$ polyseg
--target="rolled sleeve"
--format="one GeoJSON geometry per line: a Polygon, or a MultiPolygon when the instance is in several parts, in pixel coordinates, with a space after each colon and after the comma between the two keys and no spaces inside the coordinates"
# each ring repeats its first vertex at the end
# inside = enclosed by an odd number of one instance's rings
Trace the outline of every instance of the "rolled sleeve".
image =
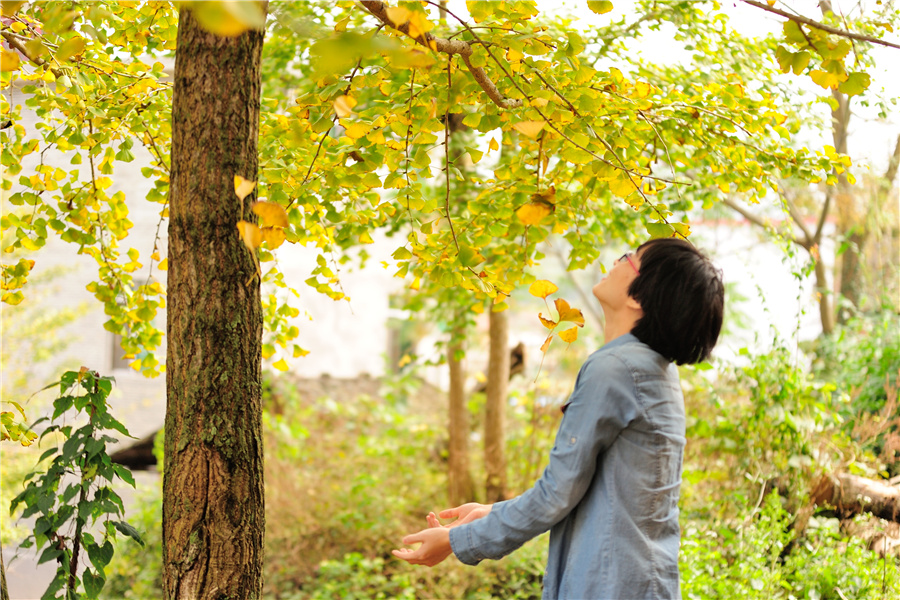
{"type": "Polygon", "coordinates": [[[637,415],[638,407],[634,399],[633,378],[624,363],[611,354],[600,351],[591,356],[579,372],[573,392],[564,408],[564,414],[547,467],[534,487],[515,499],[495,504],[490,513],[484,518],[450,529],[451,548],[458,559],[465,564],[474,565],[484,559],[498,559],[510,553],[532,538],[546,531],[563,519],[578,505],[595,475],[598,455],[613,443],[619,434],[637,415]]]}

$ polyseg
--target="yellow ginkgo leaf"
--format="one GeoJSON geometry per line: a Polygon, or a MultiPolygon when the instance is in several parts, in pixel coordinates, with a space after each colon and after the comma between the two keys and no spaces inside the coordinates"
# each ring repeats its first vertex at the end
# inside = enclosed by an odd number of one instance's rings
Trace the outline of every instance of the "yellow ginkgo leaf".
{"type": "Polygon", "coordinates": [[[513,128],[529,138],[535,139],[545,127],[546,122],[541,120],[542,121],[523,121],[513,124],[513,128]]]}
{"type": "Polygon", "coordinates": [[[252,192],[256,185],[256,181],[249,181],[238,175],[234,176],[234,187],[236,195],[242,200],[252,192]]]}
{"type": "Polygon", "coordinates": [[[636,189],[636,187],[630,176],[626,173],[622,173],[619,177],[609,182],[609,188],[612,193],[619,197],[625,198],[633,193],[636,189]]]}
{"type": "Polygon", "coordinates": [[[435,26],[425,17],[424,13],[417,11],[413,12],[410,12],[408,33],[412,38],[417,39],[423,36],[435,26]]]}
{"type": "Polygon", "coordinates": [[[0,50],[0,71],[7,72],[15,71],[19,69],[20,59],[17,53],[9,51],[5,50],[0,50]]]}
{"type": "Polygon", "coordinates": [[[356,139],[360,138],[364,136],[371,130],[371,126],[368,124],[356,122],[348,126],[345,130],[345,134],[352,139],[356,139]]]}
{"type": "Polygon", "coordinates": [[[649,83],[639,81],[635,83],[634,87],[635,91],[635,95],[640,98],[643,98],[649,95],[651,88],[649,83]]]}
{"type": "Polygon", "coordinates": [[[285,239],[285,234],[283,228],[279,227],[262,227],[261,231],[263,239],[267,244],[270,249],[276,249],[284,243],[285,239]]]}
{"type": "Polygon", "coordinates": [[[289,370],[289,367],[283,358],[272,364],[272,367],[282,372],[285,372],[289,370]]]}
{"type": "Polygon", "coordinates": [[[528,225],[536,225],[546,216],[552,212],[552,206],[542,202],[532,202],[522,206],[516,211],[516,215],[523,224],[528,225]]]}
{"type": "Polygon", "coordinates": [[[558,290],[558,286],[547,280],[538,280],[531,284],[529,288],[529,293],[536,297],[545,298],[558,290]]]}
{"type": "Polygon", "coordinates": [[[548,329],[553,329],[557,326],[557,322],[551,320],[543,317],[542,312],[538,315],[542,324],[548,329]]]}
{"type": "Polygon", "coordinates": [[[237,228],[241,238],[246,246],[252,251],[259,247],[263,239],[262,233],[256,225],[240,219],[237,224],[237,228]]]}
{"type": "Polygon", "coordinates": [[[167,271],[168,267],[168,260],[169,259],[165,258],[158,264],[158,269],[162,271],[167,271]]]}
{"type": "Polygon", "coordinates": [[[408,21],[411,13],[407,8],[399,7],[388,7],[385,11],[388,17],[395,26],[398,27],[402,25],[408,21]]]}
{"type": "Polygon", "coordinates": [[[542,345],[540,349],[542,353],[546,354],[553,337],[553,336],[552,332],[546,339],[542,345]]]}
{"type": "Polygon", "coordinates": [[[352,114],[352,110],[357,104],[357,100],[350,96],[342,95],[334,100],[333,104],[335,112],[339,118],[343,118],[352,114]]]}
{"type": "Polygon", "coordinates": [[[499,149],[499,145],[496,139],[492,138],[489,144],[489,148],[491,151],[495,151],[499,149]]]}
{"type": "Polygon", "coordinates": [[[289,223],[287,215],[283,207],[277,203],[262,201],[253,202],[252,211],[262,219],[262,223],[264,227],[287,227],[289,223]]]}
{"type": "Polygon", "coordinates": [[[566,300],[560,298],[555,300],[555,305],[559,315],[559,322],[563,322],[565,321],[572,322],[579,326],[584,326],[584,318],[580,309],[570,307],[570,306],[566,300]]]}
{"type": "Polygon", "coordinates": [[[572,328],[559,332],[559,336],[565,343],[571,343],[578,339],[578,332],[577,327],[572,327],[572,328]]]}

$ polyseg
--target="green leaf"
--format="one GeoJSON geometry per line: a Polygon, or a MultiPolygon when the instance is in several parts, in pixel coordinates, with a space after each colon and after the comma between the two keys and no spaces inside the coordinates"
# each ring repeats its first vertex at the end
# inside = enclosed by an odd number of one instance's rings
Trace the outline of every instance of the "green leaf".
{"type": "Polygon", "coordinates": [[[479,264],[485,260],[485,257],[476,250],[466,245],[461,245],[459,249],[459,259],[462,264],[467,267],[473,267],[479,264]]]}
{"type": "Polygon", "coordinates": [[[645,226],[652,239],[673,237],[672,236],[675,232],[672,226],[667,223],[660,223],[654,222],[652,223],[647,223],[645,226]]]}
{"type": "Polygon", "coordinates": [[[782,45],[779,45],[775,51],[775,56],[780,68],[782,72],[788,72],[792,66],[795,55],[782,45]]]}
{"type": "Polygon", "coordinates": [[[783,32],[786,40],[789,42],[800,45],[802,47],[807,45],[806,37],[798,24],[794,21],[788,20],[783,24],[783,32]]]}
{"type": "Polygon", "coordinates": [[[841,83],[838,87],[839,91],[849,96],[857,95],[862,93],[870,86],[871,78],[869,74],[864,72],[854,72],[849,74],[847,80],[841,83]]]}
{"type": "Polygon", "coordinates": [[[465,125],[472,128],[477,128],[482,118],[482,114],[478,112],[472,112],[465,116],[462,122],[465,125]]]}
{"type": "Polygon", "coordinates": [[[106,580],[98,574],[93,573],[90,569],[85,569],[82,578],[84,585],[86,596],[89,598],[97,598],[104,586],[106,580]]]}
{"type": "Polygon", "coordinates": [[[811,56],[809,52],[804,50],[805,51],[798,52],[792,55],[791,67],[795,75],[800,75],[804,70],[808,64],[811,56]]]}
{"type": "Polygon", "coordinates": [[[613,10],[613,3],[608,0],[588,0],[587,4],[589,9],[593,12],[597,14],[605,14],[613,10]]]}
{"type": "Polygon", "coordinates": [[[118,464],[114,464],[113,468],[116,474],[124,481],[133,487],[135,487],[135,481],[133,476],[131,472],[128,468],[118,464]]]}
{"type": "Polygon", "coordinates": [[[132,526],[127,523],[123,521],[113,521],[112,524],[119,532],[133,539],[142,546],[144,546],[144,542],[138,532],[132,526]]]}
{"type": "Polygon", "coordinates": [[[114,554],[114,549],[112,544],[108,539],[102,546],[95,543],[89,544],[87,545],[88,555],[91,562],[97,569],[98,571],[102,573],[105,566],[109,564],[114,554]]]}

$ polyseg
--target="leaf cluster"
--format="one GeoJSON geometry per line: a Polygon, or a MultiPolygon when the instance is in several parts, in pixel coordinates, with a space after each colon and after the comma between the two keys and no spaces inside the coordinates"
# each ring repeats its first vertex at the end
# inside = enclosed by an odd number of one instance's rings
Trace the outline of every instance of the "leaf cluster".
{"type": "Polygon", "coordinates": [[[113,479],[120,479],[133,487],[135,483],[129,469],[112,462],[107,451],[107,444],[118,440],[104,432],[113,431],[129,436],[125,427],[108,412],[107,400],[114,381],[84,368],[64,373],[59,382],[61,395],[54,401],[53,416],[38,420],[35,426],[48,419],[51,424],[43,429],[39,440],[58,438],[65,441],[46,450],[39,459],[39,463],[50,460],[46,472],[35,471],[25,477],[26,488],[10,502],[11,515],[20,505],[24,507],[22,518],[35,517],[33,532],[20,546],[41,551],[37,564],[53,561],[57,563],[56,575],[42,598],[57,598],[63,591],[66,598],[78,598],[82,589],[87,598],[97,598],[106,580],[105,569],[114,554],[113,542],[119,534],[143,543],[137,531],[123,520],[124,508],[121,498],[112,488],[113,479]],[[59,424],[60,419],[74,411],[73,417],[88,417],[84,425],[59,424]],[[102,520],[102,536],[85,528],[102,520]],[[91,566],[82,568],[78,561],[83,550],[91,566]]]}

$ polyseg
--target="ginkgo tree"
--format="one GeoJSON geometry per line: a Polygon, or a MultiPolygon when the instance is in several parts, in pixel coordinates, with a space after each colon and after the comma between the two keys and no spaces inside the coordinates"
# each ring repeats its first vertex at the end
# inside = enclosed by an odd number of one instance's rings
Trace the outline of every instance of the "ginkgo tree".
{"type": "MultiPolygon", "coordinates": [[[[320,253],[307,285],[338,300],[345,298],[335,266],[352,261],[349,249],[365,248],[379,229],[399,240],[392,261],[413,294],[441,290],[470,298],[469,307],[501,304],[514,288],[534,283],[533,267],[543,258],[541,244],[559,235],[567,244],[570,269],[594,263],[604,243],[652,236],[691,235],[687,212],[696,205],[711,206],[726,192],[762,201],[777,177],[824,181],[847,160],[838,154],[792,148],[784,107],[737,72],[715,81],[652,82],[626,68],[599,67],[591,35],[617,36],[618,23],[581,33],[572,18],[551,14],[533,2],[468,2],[466,15],[429,0],[393,4],[367,0],[358,2],[142,2],[3,2],[2,85],[24,84],[25,104],[40,120],[32,132],[22,125],[23,108],[3,95],[3,228],[14,236],[3,261],[3,301],[15,304],[27,297],[26,281],[48,239],[55,236],[97,261],[96,279],[88,286],[108,313],[107,329],[123,334],[123,349],[138,370],[153,376],[164,368],[156,356],[164,338],[152,319],[165,307],[170,322],[165,507],[167,589],[175,597],[201,581],[197,559],[227,552],[210,520],[194,519],[186,487],[199,459],[207,460],[209,512],[235,524],[232,540],[248,540],[241,595],[258,589],[261,555],[261,496],[258,370],[263,357],[286,369],[286,359],[303,355],[292,320],[297,310],[276,293],[259,294],[259,285],[294,289],[273,260],[282,243],[312,246],[320,253]],[[142,144],[152,157],[142,174],[154,183],[146,199],[159,206],[159,227],[168,221],[170,248],[127,248],[132,227],[124,192],[112,192],[116,164],[134,160],[133,145],[142,144]],[[191,348],[206,347],[227,329],[228,349],[211,371],[191,372],[191,348]],[[470,141],[456,157],[448,149],[453,121],[470,129],[470,141]],[[191,294],[202,292],[221,313],[190,313],[191,294]],[[174,52],[177,60],[174,87],[158,57],[174,52]],[[211,390],[228,380],[227,408],[211,401],[211,390]],[[192,103],[173,110],[173,89],[180,85],[192,103]],[[242,52],[261,47],[263,26],[268,39],[259,61],[242,52]],[[190,149],[213,152],[201,165],[190,149]],[[263,318],[274,335],[261,344],[263,318]],[[191,145],[190,137],[209,141],[209,147],[191,145]],[[194,238],[199,223],[211,237],[194,238]],[[197,96],[201,78],[208,102],[197,96]],[[474,167],[459,168],[464,154],[474,167]],[[168,269],[168,289],[159,271],[168,269]],[[196,118],[220,109],[205,122],[196,118]],[[208,263],[218,255],[223,268],[208,263]]],[[[865,79],[837,72],[844,48],[814,34],[807,49],[790,30],[791,52],[816,51],[822,70],[854,89],[865,79]]],[[[717,11],[685,11],[686,2],[661,3],[654,20],[715,20],[717,11]]],[[[579,324],[571,306],[557,299],[558,314],[545,322],[579,324]]],[[[200,597],[235,573],[223,569],[207,575],[200,597]]],[[[610,2],[589,2],[594,12],[608,13],[610,2]]],[[[569,342],[578,329],[567,327],[559,335],[569,342]]]]}

